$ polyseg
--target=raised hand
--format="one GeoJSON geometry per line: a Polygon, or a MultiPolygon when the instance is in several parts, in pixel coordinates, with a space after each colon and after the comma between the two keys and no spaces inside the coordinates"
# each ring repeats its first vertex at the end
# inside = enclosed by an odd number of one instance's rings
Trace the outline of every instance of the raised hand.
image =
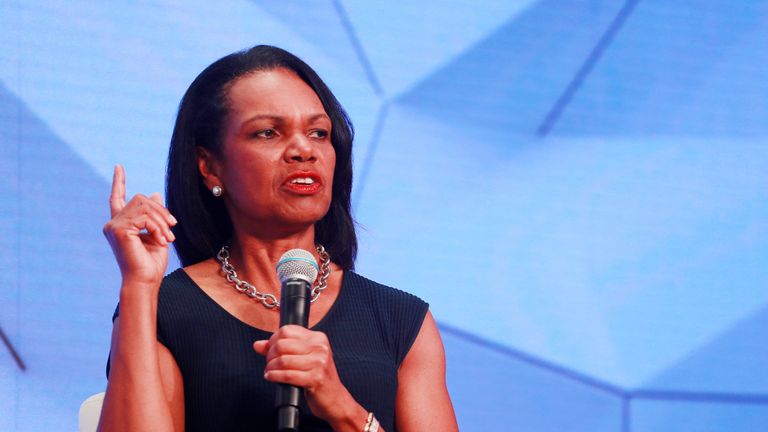
{"type": "Polygon", "coordinates": [[[110,244],[119,266],[124,284],[138,284],[159,287],[168,263],[168,244],[176,239],[170,228],[178,222],[163,205],[160,193],[154,193],[148,197],[138,193],[126,205],[126,176],[122,166],[118,165],[115,168],[110,199],[111,219],[105,225],[103,229],[104,234],[110,244]]]}
{"type": "Polygon", "coordinates": [[[331,423],[343,421],[343,417],[349,413],[351,407],[358,406],[339,378],[328,339],[324,333],[310,330],[299,326],[290,325],[279,328],[269,340],[262,340],[254,343],[255,352],[266,356],[265,380],[293,385],[304,388],[306,400],[313,414],[331,423]]]}

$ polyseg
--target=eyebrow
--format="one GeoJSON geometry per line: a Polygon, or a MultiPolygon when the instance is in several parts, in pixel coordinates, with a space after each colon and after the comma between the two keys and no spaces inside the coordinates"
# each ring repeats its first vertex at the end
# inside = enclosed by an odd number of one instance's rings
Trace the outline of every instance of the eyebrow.
{"type": "MultiPolygon", "coordinates": [[[[254,121],[259,120],[271,120],[277,122],[282,122],[285,118],[282,116],[267,114],[256,114],[243,121],[242,125],[244,126],[254,121]]],[[[308,122],[313,122],[319,119],[325,119],[331,122],[330,118],[327,114],[323,113],[317,113],[304,117],[304,120],[308,122]]]]}

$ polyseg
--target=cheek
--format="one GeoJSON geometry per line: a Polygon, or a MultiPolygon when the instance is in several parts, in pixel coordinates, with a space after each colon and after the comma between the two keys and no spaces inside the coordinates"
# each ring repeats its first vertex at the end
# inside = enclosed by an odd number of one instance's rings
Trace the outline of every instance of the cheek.
{"type": "Polygon", "coordinates": [[[329,176],[332,180],[335,171],[336,161],[336,155],[335,150],[331,146],[327,153],[326,157],[328,168],[329,176]]]}
{"type": "Polygon", "coordinates": [[[247,196],[246,200],[262,199],[268,196],[275,185],[274,166],[268,159],[260,155],[241,154],[238,158],[225,167],[225,180],[233,194],[247,196]]]}

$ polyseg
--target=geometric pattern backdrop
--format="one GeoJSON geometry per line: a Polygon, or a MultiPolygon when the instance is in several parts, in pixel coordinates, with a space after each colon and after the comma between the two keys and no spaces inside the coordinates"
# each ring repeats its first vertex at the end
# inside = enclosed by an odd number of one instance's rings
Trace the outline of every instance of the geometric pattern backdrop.
{"type": "Polygon", "coordinates": [[[768,431],[768,105],[768,3],[757,0],[539,0],[374,2],[345,0],[208,2],[159,0],[131,2],[5,0],[0,5],[0,340],[0,431],[75,430],[80,401],[104,388],[112,312],[118,297],[119,272],[100,228],[107,221],[109,187],[114,163],[126,166],[129,194],[162,190],[168,143],[178,102],[189,83],[207,64],[228,53],[260,43],[275,44],[299,55],[318,71],[349,112],[356,128],[354,205],[362,242],[356,271],[379,281],[411,292],[427,300],[441,328],[448,358],[448,384],[462,431],[506,430],[603,432],[768,431]]]}

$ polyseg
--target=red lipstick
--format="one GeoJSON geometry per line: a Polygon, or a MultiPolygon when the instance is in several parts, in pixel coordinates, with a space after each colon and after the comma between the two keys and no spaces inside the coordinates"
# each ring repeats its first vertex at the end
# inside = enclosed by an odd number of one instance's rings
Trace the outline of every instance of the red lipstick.
{"type": "Polygon", "coordinates": [[[283,184],[285,188],[294,193],[302,195],[311,195],[318,192],[322,186],[322,181],[320,175],[315,172],[307,171],[297,171],[288,175],[283,184]]]}

